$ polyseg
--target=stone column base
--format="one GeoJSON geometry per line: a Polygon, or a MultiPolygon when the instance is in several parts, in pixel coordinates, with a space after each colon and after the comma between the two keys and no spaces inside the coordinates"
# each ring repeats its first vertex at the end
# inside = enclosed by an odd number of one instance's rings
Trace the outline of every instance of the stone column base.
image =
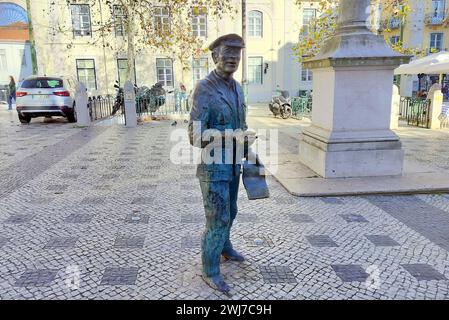
{"type": "Polygon", "coordinates": [[[403,167],[404,152],[399,138],[395,139],[388,138],[384,140],[354,139],[349,139],[334,141],[310,135],[305,131],[300,140],[299,154],[301,162],[308,167],[324,178],[340,178],[402,175],[403,167]]]}

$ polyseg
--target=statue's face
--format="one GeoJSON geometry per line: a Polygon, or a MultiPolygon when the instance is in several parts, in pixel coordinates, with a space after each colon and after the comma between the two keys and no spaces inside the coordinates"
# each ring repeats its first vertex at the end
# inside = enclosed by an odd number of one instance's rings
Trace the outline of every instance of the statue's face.
{"type": "Polygon", "coordinates": [[[241,48],[237,47],[230,47],[222,45],[214,56],[214,61],[218,70],[224,73],[231,74],[235,73],[238,69],[241,58],[241,48]]]}

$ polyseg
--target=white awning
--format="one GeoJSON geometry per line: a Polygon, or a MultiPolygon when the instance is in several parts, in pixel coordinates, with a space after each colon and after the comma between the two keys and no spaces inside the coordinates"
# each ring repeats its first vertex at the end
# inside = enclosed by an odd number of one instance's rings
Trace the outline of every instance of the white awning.
{"type": "Polygon", "coordinates": [[[408,74],[442,74],[449,73],[449,52],[442,52],[436,53],[423,58],[417,59],[407,64],[402,65],[395,70],[395,75],[408,74]]]}

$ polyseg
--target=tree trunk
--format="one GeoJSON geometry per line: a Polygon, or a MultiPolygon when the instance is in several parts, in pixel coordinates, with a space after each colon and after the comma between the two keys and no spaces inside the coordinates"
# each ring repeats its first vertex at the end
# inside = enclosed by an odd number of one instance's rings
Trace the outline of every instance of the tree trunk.
{"type": "Polygon", "coordinates": [[[185,73],[184,62],[182,62],[181,65],[181,82],[184,86],[185,84],[185,73]]]}
{"type": "Polygon", "coordinates": [[[126,78],[127,82],[128,80],[134,83],[136,79],[134,65],[135,67],[135,59],[134,36],[134,28],[135,28],[133,15],[128,13],[126,26],[127,40],[127,67],[126,78]]]}
{"type": "MultiPolygon", "coordinates": [[[[103,27],[101,30],[101,36],[103,55],[104,74],[106,81],[106,94],[110,95],[109,94],[109,79],[107,69],[106,47],[105,42],[105,35],[103,27]]],[[[100,20],[102,27],[104,24],[103,17],[102,2],[100,1],[99,0],[100,20]]]]}

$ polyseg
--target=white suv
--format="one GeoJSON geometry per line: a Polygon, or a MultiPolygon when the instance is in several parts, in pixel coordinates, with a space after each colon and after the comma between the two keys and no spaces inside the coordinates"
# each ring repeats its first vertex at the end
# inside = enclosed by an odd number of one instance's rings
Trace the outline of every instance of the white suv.
{"type": "Polygon", "coordinates": [[[19,119],[21,123],[29,123],[33,117],[41,117],[62,116],[67,118],[69,122],[76,122],[76,115],[74,99],[74,87],[72,82],[68,79],[63,80],[61,77],[39,77],[33,76],[25,79],[19,86],[16,93],[16,107],[19,119]]]}

